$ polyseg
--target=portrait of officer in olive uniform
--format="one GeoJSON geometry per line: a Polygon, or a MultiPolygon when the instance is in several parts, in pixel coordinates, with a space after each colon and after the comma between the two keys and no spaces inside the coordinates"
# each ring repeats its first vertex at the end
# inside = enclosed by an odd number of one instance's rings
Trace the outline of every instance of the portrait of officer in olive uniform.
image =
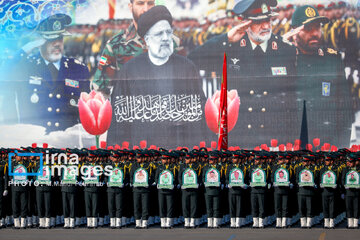
{"type": "Polygon", "coordinates": [[[5,66],[7,73],[7,88],[14,93],[11,102],[17,102],[17,107],[13,104],[9,102],[9,110],[13,115],[10,122],[31,124],[46,127],[47,132],[61,130],[65,129],[79,123],[79,116],[77,104],[81,92],[85,91],[89,92],[89,72],[87,67],[82,63],[76,59],[70,58],[64,56],[64,47],[63,36],[69,34],[65,29],[72,21],[70,17],[64,14],[57,14],[51,16],[40,22],[36,29],[39,38],[24,45],[16,54],[11,62],[5,66]]]}
{"type": "Polygon", "coordinates": [[[299,104],[299,112],[302,113],[301,111],[304,99],[306,102],[308,135],[310,140],[314,138],[320,138],[322,142],[327,142],[338,147],[349,147],[350,141],[351,128],[354,118],[350,89],[347,81],[345,77],[344,64],[339,53],[331,48],[324,47],[323,38],[321,29],[322,25],[330,21],[326,17],[320,16],[316,8],[306,5],[297,8],[293,15],[292,22],[293,31],[297,33],[294,37],[294,43],[297,48],[297,72],[296,91],[299,104]]]}

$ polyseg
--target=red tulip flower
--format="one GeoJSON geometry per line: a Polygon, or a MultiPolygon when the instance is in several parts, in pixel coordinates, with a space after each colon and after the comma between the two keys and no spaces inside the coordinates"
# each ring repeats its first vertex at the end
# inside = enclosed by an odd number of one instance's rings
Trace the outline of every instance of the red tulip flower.
{"type": "Polygon", "coordinates": [[[111,123],[112,115],[112,108],[110,102],[104,98],[102,94],[93,91],[89,94],[84,92],[81,93],[78,105],[79,109],[80,118],[82,125],[87,132],[92,135],[96,135],[97,148],[99,145],[99,135],[105,133],[109,128],[111,123]]]}
{"type": "Polygon", "coordinates": [[[300,146],[301,144],[301,140],[300,139],[296,139],[294,142],[294,145],[296,145],[300,146]]]}
{"type": "Polygon", "coordinates": [[[320,139],[318,138],[314,138],[313,141],[313,145],[316,147],[320,146],[320,139]]]}
{"type": "Polygon", "coordinates": [[[285,145],[284,144],[280,144],[279,147],[279,151],[285,151],[285,145]]]}
{"type": "Polygon", "coordinates": [[[333,145],[332,147],[331,145],[331,151],[334,152],[338,151],[338,148],[337,147],[333,145]]]}
{"type": "Polygon", "coordinates": [[[292,151],[293,145],[292,143],[287,143],[286,146],[286,150],[288,151],[292,151]]]}
{"type": "Polygon", "coordinates": [[[278,140],[276,139],[271,139],[271,145],[273,148],[277,147],[278,143],[278,140]]]}
{"type": "Polygon", "coordinates": [[[261,146],[260,146],[262,150],[266,150],[268,148],[267,144],[261,144],[261,146]]]}
{"type": "MultiPolygon", "coordinates": [[[[214,95],[210,98],[207,101],[205,105],[205,116],[207,124],[210,130],[217,134],[218,132],[219,134],[219,123],[220,101],[220,91],[216,91],[214,95]]],[[[238,117],[239,110],[240,104],[240,98],[239,98],[237,90],[228,91],[227,97],[228,109],[227,107],[228,113],[228,132],[229,132],[233,129],[236,124],[238,117]]]]}
{"type": "Polygon", "coordinates": [[[306,149],[310,151],[312,151],[313,146],[310,144],[306,144],[306,149]]]}
{"type": "Polygon", "coordinates": [[[258,146],[257,146],[253,149],[256,151],[260,151],[260,147],[258,146]]]}
{"type": "Polygon", "coordinates": [[[325,151],[329,151],[331,146],[329,143],[324,143],[324,147],[325,151]]]}

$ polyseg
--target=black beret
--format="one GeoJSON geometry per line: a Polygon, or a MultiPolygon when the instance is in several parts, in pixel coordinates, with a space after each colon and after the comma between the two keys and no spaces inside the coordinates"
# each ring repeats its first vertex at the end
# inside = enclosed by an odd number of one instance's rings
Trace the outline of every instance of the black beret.
{"type": "Polygon", "coordinates": [[[153,25],[162,20],[164,20],[168,21],[171,26],[173,21],[172,16],[168,9],[165,6],[159,5],[152,8],[140,16],[139,20],[138,21],[138,30],[137,28],[138,34],[142,37],[144,37],[148,31],[153,25]]]}

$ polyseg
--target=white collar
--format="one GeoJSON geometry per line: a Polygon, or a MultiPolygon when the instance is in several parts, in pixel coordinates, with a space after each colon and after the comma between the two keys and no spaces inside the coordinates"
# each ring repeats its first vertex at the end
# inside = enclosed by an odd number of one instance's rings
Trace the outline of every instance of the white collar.
{"type": "MultiPolygon", "coordinates": [[[[267,49],[268,44],[268,40],[260,44],[259,45],[263,51],[265,54],[267,49]]],[[[256,44],[249,38],[253,51],[256,47],[258,45],[256,44]]]]}
{"type": "MultiPolygon", "coordinates": [[[[58,69],[56,70],[60,70],[60,67],[61,59],[56,62],[53,62],[54,66],[58,69]]],[[[46,65],[48,65],[50,62],[43,58],[46,65]]]]}

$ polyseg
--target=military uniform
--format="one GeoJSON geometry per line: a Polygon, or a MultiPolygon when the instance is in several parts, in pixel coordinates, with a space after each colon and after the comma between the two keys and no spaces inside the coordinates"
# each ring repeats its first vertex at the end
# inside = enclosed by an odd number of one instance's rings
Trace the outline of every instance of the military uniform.
{"type": "MultiPolygon", "coordinates": [[[[297,167],[295,172],[296,182],[299,188],[298,193],[298,198],[299,210],[301,218],[301,227],[311,228],[313,223],[314,211],[314,205],[315,187],[317,187],[318,177],[317,171],[313,165],[308,166],[304,166],[300,165],[302,166],[297,167]]],[[[313,158],[309,157],[305,157],[307,162],[313,158]]]]}
{"type": "Polygon", "coordinates": [[[40,169],[40,165],[38,163],[33,167],[33,172],[40,174],[36,178],[36,195],[37,215],[39,218],[39,228],[50,228],[50,221],[51,215],[52,201],[51,201],[54,196],[52,194],[52,185],[54,177],[51,173],[51,166],[44,164],[42,169],[40,169]]]}
{"type": "Polygon", "coordinates": [[[154,171],[152,164],[147,162],[141,163],[136,162],[131,166],[130,177],[130,183],[132,184],[133,188],[134,211],[134,215],[136,222],[136,228],[148,228],[149,208],[149,199],[150,191],[149,187],[153,184],[154,180],[154,175],[153,171],[154,171]]]}
{"type": "MultiPolygon", "coordinates": [[[[163,228],[173,228],[173,219],[175,216],[175,190],[177,186],[178,171],[175,165],[166,163],[168,164],[161,164],[157,166],[155,176],[155,182],[157,186],[158,190],[159,214],[160,214],[161,226],[163,228]]],[[[171,155],[171,153],[168,153],[167,156],[171,155]]]]}
{"type": "Polygon", "coordinates": [[[263,143],[268,142],[275,137],[282,142],[288,142],[298,138],[294,129],[300,128],[296,113],[296,102],[294,96],[294,89],[295,61],[296,55],[295,48],[284,42],[278,37],[274,35],[266,42],[260,45],[251,42],[247,34],[239,41],[231,44],[228,40],[227,34],[223,34],[208,41],[202,46],[194,50],[188,57],[197,65],[200,70],[205,70],[205,77],[212,78],[215,71],[217,76],[220,76],[224,51],[227,55],[228,62],[227,65],[228,88],[237,90],[241,100],[241,105],[237,122],[233,130],[229,134],[229,144],[252,148],[263,143]]]}
{"type": "Polygon", "coordinates": [[[243,190],[247,188],[248,181],[247,177],[246,166],[240,163],[233,163],[228,165],[225,173],[226,179],[226,183],[229,189],[228,194],[229,205],[230,221],[230,228],[239,228],[245,224],[245,209],[244,205],[245,201],[245,191],[243,190]]]}
{"type": "MultiPolygon", "coordinates": [[[[202,172],[202,181],[205,187],[205,195],[206,209],[208,220],[208,228],[218,228],[220,224],[221,216],[220,202],[221,200],[220,196],[220,191],[224,186],[224,178],[221,164],[212,164],[208,163],[203,166],[202,172]]],[[[216,158],[216,156],[211,156],[211,158],[216,158]]]]}
{"type": "MultiPolygon", "coordinates": [[[[345,189],[345,200],[346,212],[346,216],[348,220],[348,228],[358,228],[359,210],[359,200],[360,192],[359,194],[360,181],[359,183],[360,175],[360,171],[359,166],[350,167],[348,166],[343,169],[341,176],[341,182],[345,189]]],[[[351,158],[347,161],[351,161],[354,162],[354,157],[349,157],[351,158]]]]}
{"type": "Polygon", "coordinates": [[[17,173],[17,175],[11,176],[9,178],[10,182],[12,182],[11,186],[12,194],[12,206],[14,222],[14,228],[26,228],[26,219],[28,215],[28,193],[29,181],[28,176],[25,176],[22,174],[31,172],[31,168],[29,162],[25,160],[19,161],[12,161],[11,172],[13,173],[17,173]],[[21,217],[20,219],[19,221],[19,217],[21,217]]]}
{"type": "Polygon", "coordinates": [[[108,165],[113,167],[112,174],[106,177],[105,180],[107,184],[107,189],[108,209],[110,220],[110,228],[120,228],[126,223],[122,223],[123,218],[124,214],[124,201],[125,195],[123,189],[126,183],[126,175],[129,174],[126,170],[124,162],[117,163],[119,162],[114,162],[108,165]]]}
{"type": "MultiPolygon", "coordinates": [[[[201,174],[201,167],[199,163],[191,163],[185,164],[187,163],[180,164],[180,167],[178,177],[178,181],[181,186],[182,210],[182,215],[185,221],[184,227],[187,228],[191,227],[192,229],[196,227],[195,221],[195,217],[196,219],[198,214],[199,184],[201,183],[201,177],[199,177],[201,174]]],[[[196,156],[190,154],[185,157],[193,158],[196,156]]]]}
{"type": "MultiPolygon", "coordinates": [[[[341,177],[337,167],[332,165],[327,166],[323,166],[319,172],[320,181],[320,187],[322,190],[322,207],[324,218],[324,228],[335,228],[335,223],[334,219],[336,216],[335,208],[336,204],[336,196],[338,192],[338,184],[342,181],[338,178],[341,177]]],[[[330,158],[329,161],[332,158],[328,156],[325,158],[330,158]]]]}
{"type": "Polygon", "coordinates": [[[251,209],[253,220],[253,228],[264,228],[265,222],[264,224],[264,219],[266,216],[266,211],[265,207],[266,199],[265,200],[268,184],[271,185],[270,180],[270,176],[271,172],[268,167],[264,164],[258,164],[260,165],[253,164],[248,171],[248,177],[250,183],[251,189],[251,209]]]}
{"type": "MultiPolygon", "coordinates": [[[[280,227],[284,228],[287,227],[287,221],[290,216],[289,211],[289,195],[290,189],[293,185],[293,172],[289,164],[275,164],[272,169],[272,174],[271,181],[275,189],[274,194],[274,199],[276,218],[277,218],[276,223],[276,228],[280,227]]],[[[279,156],[282,157],[284,156],[279,156]]]]}
{"type": "MultiPolygon", "coordinates": [[[[88,172],[83,176],[83,180],[85,185],[84,192],[85,203],[85,207],[87,219],[88,228],[96,228],[98,223],[99,211],[99,195],[100,189],[102,185],[103,175],[97,176],[95,174],[95,167],[97,166],[101,166],[96,162],[92,161],[89,161],[85,162],[83,166],[89,167],[88,168],[88,172]]],[[[93,155],[95,153],[89,153],[93,155]]]]}
{"type": "MultiPolygon", "coordinates": [[[[77,103],[81,92],[87,92],[89,89],[89,72],[86,66],[76,59],[65,57],[64,56],[56,62],[49,62],[39,53],[27,56],[25,50],[21,49],[15,55],[11,61],[5,66],[9,73],[7,77],[12,80],[8,83],[9,90],[15,93],[10,101],[10,105],[17,101],[18,111],[14,116],[15,122],[38,125],[45,127],[47,131],[64,130],[79,123],[77,103]]],[[[46,19],[39,24],[37,30],[47,41],[60,40],[65,30],[66,24],[71,24],[71,17],[61,14],[56,14],[46,19]]]]}

